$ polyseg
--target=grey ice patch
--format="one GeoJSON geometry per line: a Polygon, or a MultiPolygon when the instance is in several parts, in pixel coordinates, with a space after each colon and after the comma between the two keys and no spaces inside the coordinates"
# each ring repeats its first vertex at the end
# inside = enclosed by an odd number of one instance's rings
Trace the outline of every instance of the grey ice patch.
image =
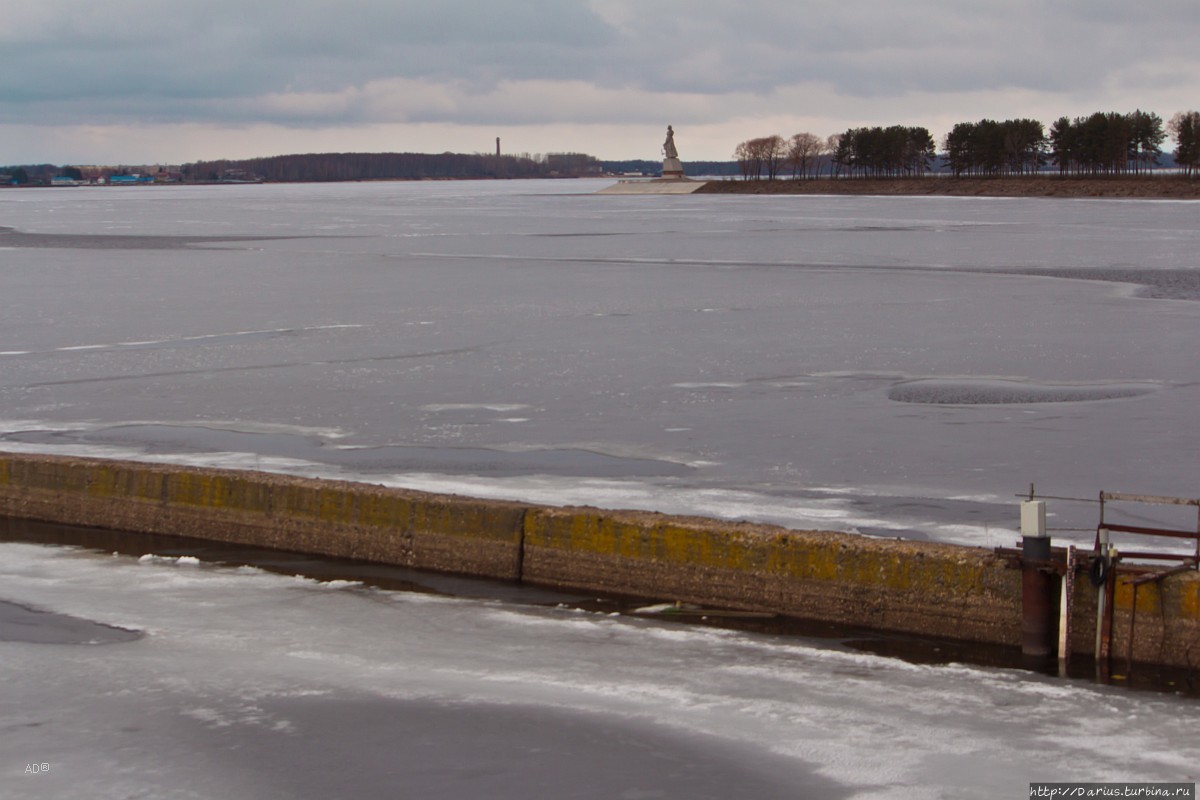
{"type": "Polygon", "coordinates": [[[612,455],[580,447],[565,447],[511,451],[481,447],[436,447],[409,445],[330,446],[320,437],[278,433],[248,432],[205,427],[152,424],[129,424],[96,429],[28,430],[0,434],[0,442],[62,446],[93,445],[137,448],[148,455],[211,453],[248,453],[336,466],[369,473],[389,472],[462,473],[485,475],[563,475],[583,477],[680,476],[690,474],[695,467],[657,458],[612,455]]]}
{"type": "Polygon", "coordinates": [[[496,800],[525,800],[532,797],[570,797],[586,800],[684,797],[705,800],[737,796],[761,798],[846,797],[852,794],[846,786],[823,776],[805,761],[696,733],[675,731],[639,720],[628,720],[612,715],[515,705],[508,706],[378,698],[347,696],[263,698],[251,709],[193,708],[183,713],[200,724],[194,735],[202,753],[222,753],[222,766],[255,787],[257,796],[307,798],[388,796],[401,784],[407,796],[431,798],[486,797],[496,800]]]}
{"type": "Polygon", "coordinates": [[[6,249],[37,248],[103,250],[171,250],[184,249],[194,245],[217,244],[231,245],[239,243],[274,241],[304,238],[319,238],[311,236],[256,236],[236,235],[222,236],[188,235],[73,234],[63,233],[34,233],[19,231],[10,227],[0,227],[0,240],[6,249]]]}
{"type": "Polygon", "coordinates": [[[1155,392],[1160,388],[1157,384],[1123,382],[1079,384],[1055,384],[993,379],[967,380],[925,379],[905,382],[893,386],[888,393],[888,399],[901,402],[946,405],[982,405],[1079,402],[1137,397],[1155,392]]]}
{"type": "Polygon", "coordinates": [[[1143,269],[1129,267],[1124,268],[1035,268],[998,270],[1006,273],[1081,280],[1087,280],[1129,284],[1136,287],[1135,296],[1153,299],[1200,300],[1200,270],[1192,268],[1174,269],[1143,269]]]}
{"type": "Polygon", "coordinates": [[[67,644],[84,645],[107,644],[132,641],[142,638],[142,633],[67,615],[35,609],[0,599],[0,641],[23,642],[41,644],[67,644]]]}
{"type": "Polygon", "coordinates": [[[285,328],[196,335],[152,340],[133,341],[65,346],[42,350],[16,350],[0,351],[0,356],[19,356],[96,351],[163,349],[198,346],[218,346],[232,344],[243,344],[251,341],[303,335],[311,332],[364,327],[356,324],[336,324],[291,328],[285,328]]]}

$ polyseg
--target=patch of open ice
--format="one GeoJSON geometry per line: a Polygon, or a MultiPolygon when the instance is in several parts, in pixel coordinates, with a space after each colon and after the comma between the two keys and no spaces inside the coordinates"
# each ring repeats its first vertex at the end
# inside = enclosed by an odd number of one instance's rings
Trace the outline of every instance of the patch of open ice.
{"type": "Polygon", "coordinates": [[[635,609],[633,613],[640,614],[658,614],[670,611],[676,608],[675,603],[660,603],[635,609]]]}
{"type": "Polygon", "coordinates": [[[137,559],[138,563],[145,564],[173,565],[194,567],[200,565],[199,559],[192,556],[183,556],[177,557],[165,556],[161,556],[154,554],[144,554],[137,559]]]}
{"type": "Polygon", "coordinates": [[[173,428],[198,428],[241,433],[287,434],[325,439],[340,439],[349,435],[346,430],[338,428],[239,420],[211,419],[199,420],[125,420],[117,423],[92,420],[80,420],[65,422],[31,419],[0,419],[0,434],[30,431],[73,431],[88,432],[117,427],[159,426],[173,428]]]}
{"type": "Polygon", "coordinates": [[[37,352],[44,353],[134,349],[211,344],[225,344],[241,339],[258,339],[292,335],[316,331],[332,330],[365,327],[360,324],[332,324],[291,328],[284,328],[257,330],[250,330],[146,340],[83,344],[52,348],[42,351],[3,351],[0,355],[27,355],[37,352]]]}
{"type": "Polygon", "coordinates": [[[340,579],[322,581],[300,576],[295,576],[296,581],[303,584],[307,587],[326,590],[338,591],[352,589],[361,589],[366,585],[360,581],[356,581],[340,579]]]}
{"type": "Polygon", "coordinates": [[[479,410],[490,411],[499,413],[519,411],[531,407],[527,404],[513,403],[445,403],[443,404],[428,404],[420,407],[423,411],[436,412],[470,411],[479,410]]]}
{"type": "Polygon", "coordinates": [[[681,382],[672,384],[673,388],[692,389],[697,389],[720,388],[731,389],[740,388],[746,385],[744,382],[681,382]]]}
{"type": "Polygon", "coordinates": [[[752,521],[805,529],[854,531],[858,526],[886,528],[894,524],[868,515],[853,513],[849,503],[841,499],[800,498],[784,499],[749,491],[657,485],[629,480],[562,478],[550,476],[530,476],[508,479],[426,473],[403,473],[376,480],[385,485],[438,493],[455,494],[492,499],[507,499],[556,506],[589,505],[603,508],[657,511],[664,513],[709,516],[720,519],[752,521]]]}

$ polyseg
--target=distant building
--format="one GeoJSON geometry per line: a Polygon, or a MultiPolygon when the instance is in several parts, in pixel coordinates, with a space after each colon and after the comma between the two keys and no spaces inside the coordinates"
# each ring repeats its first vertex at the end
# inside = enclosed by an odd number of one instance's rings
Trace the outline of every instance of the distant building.
{"type": "Polygon", "coordinates": [[[154,183],[154,176],[138,174],[130,175],[114,175],[110,176],[108,181],[110,185],[119,186],[145,184],[150,184],[154,183]]]}

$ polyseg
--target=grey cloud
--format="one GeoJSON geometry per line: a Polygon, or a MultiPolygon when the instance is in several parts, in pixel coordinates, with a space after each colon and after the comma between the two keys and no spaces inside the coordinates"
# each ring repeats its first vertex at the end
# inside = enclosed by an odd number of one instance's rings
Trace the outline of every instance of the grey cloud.
{"type": "Polygon", "coordinates": [[[603,44],[608,28],[581,5],[545,0],[509,6],[490,2],[374,2],[369,0],[234,3],[223,0],[182,0],[165,7],[148,0],[115,0],[104,5],[109,13],[97,15],[94,4],[67,3],[64,15],[27,30],[10,31],[0,53],[0,100],[24,102],[122,96],[152,98],[243,97],[283,88],[328,90],[391,75],[496,78],[509,74],[572,73],[570,55],[603,44]]]}
{"type": "Polygon", "coordinates": [[[0,35],[0,121],[272,121],[292,125],[350,124],[377,119],[514,122],[595,118],[591,107],[626,119],[654,112],[646,93],[660,93],[685,111],[717,114],[730,97],[767,97],[779,89],[809,83],[825,84],[841,96],[869,99],[909,92],[952,93],[1022,89],[1038,92],[1095,91],[1117,80],[1132,85],[1198,66],[1191,32],[1200,21],[1200,6],[1189,0],[1149,0],[1136,7],[1108,0],[973,2],[914,0],[907,2],[747,0],[699,4],[691,0],[531,0],[502,4],[486,0],[256,0],[176,0],[168,5],[154,0],[13,0],[12,23],[0,35]],[[510,82],[577,81],[598,90],[594,107],[559,93],[547,94],[540,109],[537,97],[513,99],[510,82]],[[394,79],[421,81],[422,92],[444,85],[445,100],[381,99],[375,89],[394,79]],[[630,92],[632,107],[624,110],[611,92],[630,92]]]}
{"type": "Polygon", "coordinates": [[[791,4],[751,0],[734,6],[708,10],[700,15],[658,17],[630,35],[644,40],[637,52],[649,51],[651,38],[667,44],[669,89],[759,91],[804,80],[824,81],[846,94],[864,97],[916,89],[939,92],[1009,88],[1049,89],[1098,86],[1127,64],[1177,55],[1196,63],[1193,29],[1200,20],[1200,4],[1167,1],[1171,13],[1156,13],[1156,4],[1080,3],[1054,4],[1024,0],[967,3],[915,0],[902,4],[856,2],[791,4]],[[676,69],[698,36],[711,51],[709,69],[692,74],[676,69]]]}

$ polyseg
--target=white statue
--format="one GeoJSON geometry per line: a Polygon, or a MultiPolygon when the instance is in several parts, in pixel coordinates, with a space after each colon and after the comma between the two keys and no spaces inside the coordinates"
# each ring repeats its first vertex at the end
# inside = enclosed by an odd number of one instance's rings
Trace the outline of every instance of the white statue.
{"type": "Polygon", "coordinates": [[[674,135],[672,126],[669,125],[667,131],[667,137],[662,148],[665,158],[670,159],[678,159],[678,153],[674,141],[674,135]]]}

